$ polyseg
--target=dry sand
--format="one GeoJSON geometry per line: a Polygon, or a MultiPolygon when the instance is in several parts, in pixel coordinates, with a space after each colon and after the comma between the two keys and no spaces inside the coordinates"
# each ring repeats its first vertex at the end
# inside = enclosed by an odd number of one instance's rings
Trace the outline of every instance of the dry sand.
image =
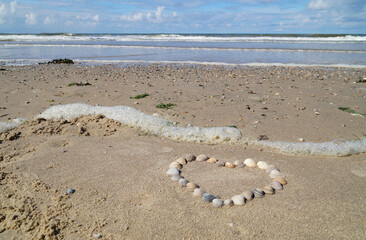
{"type": "MultiPolygon", "coordinates": [[[[366,239],[366,169],[365,154],[340,157],[292,156],[269,152],[253,147],[227,144],[212,145],[176,142],[147,134],[100,116],[90,116],[63,122],[31,120],[52,105],[80,102],[107,106],[124,105],[135,107],[148,114],[158,113],[162,117],[183,126],[236,126],[246,138],[256,139],[265,134],[270,140],[296,141],[300,138],[315,142],[329,141],[340,138],[357,139],[366,133],[366,118],[341,111],[337,107],[347,107],[366,114],[366,72],[362,69],[281,67],[257,68],[237,68],[151,65],[120,68],[112,66],[43,65],[39,66],[3,67],[0,73],[0,121],[7,121],[17,117],[28,118],[28,122],[15,129],[0,135],[0,239],[94,239],[93,234],[99,233],[104,239],[366,239]],[[276,165],[287,177],[289,184],[272,196],[247,202],[244,206],[218,209],[192,196],[191,192],[169,179],[165,174],[170,162],[188,153],[198,154],[203,153],[227,161],[243,160],[249,157],[276,165]],[[177,105],[169,110],[155,108],[158,103],[173,103],[177,105]],[[149,97],[141,99],[129,98],[147,92],[149,97]],[[85,86],[66,86],[72,82],[92,84],[85,86]],[[72,196],[65,193],[68,187],[77,190],[72,196]]],[[[184,167],[182,175],[197,183],[204,189],[224,199],[259,186],[265,186],[271,179],[261,170],[245,168],[237,169],[218,168],[206,163],[193,162],[184,167]]]]}

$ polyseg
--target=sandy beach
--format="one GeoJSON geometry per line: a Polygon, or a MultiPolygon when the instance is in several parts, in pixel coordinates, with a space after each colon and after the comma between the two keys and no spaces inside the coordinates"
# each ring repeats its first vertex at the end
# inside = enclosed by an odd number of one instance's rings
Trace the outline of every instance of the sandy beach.
{"type": "MultiPolygon", "coordinates": [[[[28,66],[2,66],[0,73],[0,121],[9,122],[16,118],[28,119],[21,126],[0,134],[0,239],[127,239],[366,239],[366,171],[365,152],[342,157],[285,154],[256,146],[229,143],[211,144],[175,141],[130,127],[103,116],[84,116],[68,121],[37,120],[37,116],[52,106],[76,103],[105,106],[130,106],[150,115],[158,116],[180,126],[219,127],[234,126],[245,139],[291,142],[324,142],[362,139],[366,133],[366,69],[310,67],[227,67],[218,66],[144,65],[122,67],[43,64],[28,66]],[[250,158],[276,165],[286,177],[288,184],[272,195],[247,201],[245,205],[219,208],[192,196],[192,191],[169,179],[165,173],[170,163],[190,153],[195,155],[204,154],[229,162],[250,158]],[[160,103],[173,105],[170,109],[156,108],[160,103]],[[76,191],[72,194],[66,194],[68,187],[76,191]],[[137,99],[133,97],[147,93],[146,97],[137,99]]],[[[247,190],[267,185],[272,179],[264,171],[257,168],[222,168],[203,162],[192,162],[182,168],[182,175],[208,192],[226,199],[247,190]]]]}

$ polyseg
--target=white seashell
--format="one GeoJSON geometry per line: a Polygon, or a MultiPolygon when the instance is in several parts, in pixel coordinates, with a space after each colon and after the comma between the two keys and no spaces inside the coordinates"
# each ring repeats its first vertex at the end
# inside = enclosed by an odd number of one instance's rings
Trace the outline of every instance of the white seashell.
{"type": "Polygon", "coordinates": [[[263,190],[265,194],[269,194],[270,195],[275,194],[275,190],[270,186],[265,186],[261,189],[263,190]]]}
{"type": "Polygon", "coordinates": [[[266,170],[267,173],[269,173],[273,170],[280,170],[273,165],[269,165],[266,170]]]}
{"type": "Polygon", "coordinates": [[[179,158],[175,161],[178,163],[182,165],[186,165],[187,164],[187,160],[185,158],[181,157],[182,158],[179,158]]]}
{"type": "Polygon", "coordinates": [[[173,167],[169,169],[166,173],[167,175],[171,176],[176,175],[180,175],[180,172],[177,168],[173,167]]]}
{"type": "Polygon", "coordinates": [[[187,188],[193,191],[195,188],[199,188],[200,187],[196,184],[192,182],[188,182],[190,183],[187,183],[187,188]]]}
{"type": "Polygon", "coordinates": [[[179,163],[175,161],[173,162],[169,165],[169,168],[173,168],[174,167],[178,169],[182,169],[182,165],[179,163]]]}
{"type": "Polygon", "coordinates": [[[284,175],[280,172],[281,171],[274,169],[276,170],[272,170],[269,175],[271,177],[269,178],[284,177],[284,175]]]}
{"type": "Polygon", "coordinates": [[[187,179],[182,178],[178,180],[180,186],[185,187],[186,187],[189,182],[187,179]]]}
{"type": "Polygon", "coordinates": [[[233,206],[234,204],[234,203],[232,199],[226,199],[224,202],[225,206],[233,206]]]}
{"type": "Polygon", "coordinates": [[[237,195],[231,198],[231,199],[235,205],[240,205],[238,206],[243,205],[245,204],[245,200],[244,196],[240,195],[237,195]]]}
{"type": "Polygon", "coordinates": [[[202,197],[203,193],[203,190],[200,188],[195,188],[193,192],[193,196],[198,197],[202,197]]]}
{"type": "Polygon", "coordinates": [[[257,164],[258,168],[265,170],[267,169],[269,165],[267,165],[269,164],[263,161],[258,161],[257,164]]]}
{"type": "Polygon", "coordinates": [[[186,156],[185,154],[185,159],[189,162],[191,162],[195,160],[196,159],[195,155],[191,154],[187,154],[186,156]]]}
{"type": "Polygon", "coordinates": [[[225,162],[223,160],[219,160],[214,164],[219,167],[224,167],[225,166],[225,162]]]}
{"type": "Polygon", "coordinates": [[[283,188],[282,184],[280,182],[274,181],[270,183],[270,186],[276,190],[282,190],[283,188]]]}
{"type": "Polygon", "coordinates": [[[256,167],[257,165],[257,164],[253,159],[249,158],[247,158],[244,162],[245,165],[249,167],[256,167]]]}
{"type": "Polygon", "coordinates": [[[246,191],[241,194],[244,198],[245,196],[245,199],[249,201],[253,199],[254,197],[253,193],[250,191],[246,191]]]}
{"type": "Polygon", "coordinates": [[[238,167],[244,167],[244,163],[240,160],[235,160],[234,163],[235,166],[238,167]]]}
{"type": "Polygon", "coordinates": [[[214,207],[219,208],[223,206],[223,200],[219,199],[214,199],[212,202],[214,207]]]}
{"type": "Polygon", "coordinates": [[[196,158],[196,161],[201,162],[206,161],[208,159],[207,155],[204,154],[200,154],[202,155],[198,155],[196,158]]]}
{"type": "Polygon", "coordinates": [[[178,175],[173,175],[171,178],[171,180],[176,181],[178,181],[183,178],[182,176],[178,175]]]}

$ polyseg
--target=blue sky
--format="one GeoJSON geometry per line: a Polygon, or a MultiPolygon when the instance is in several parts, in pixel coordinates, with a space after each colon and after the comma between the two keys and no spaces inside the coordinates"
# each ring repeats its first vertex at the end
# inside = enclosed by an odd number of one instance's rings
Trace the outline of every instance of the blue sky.
{"type": "Polygon", "coordinates": [[[366,0],[229,0],[225,1],[207,0],[184,1],[180,0],[127,1],[107,0],[76,0],[72,1],[60,0],[56,1],[36,0],[24,0],[8,1],[0,0],[0,32],[7,33],[29,33],[50,32],[87,33],[357,33],[366,34],[366,0]]]}

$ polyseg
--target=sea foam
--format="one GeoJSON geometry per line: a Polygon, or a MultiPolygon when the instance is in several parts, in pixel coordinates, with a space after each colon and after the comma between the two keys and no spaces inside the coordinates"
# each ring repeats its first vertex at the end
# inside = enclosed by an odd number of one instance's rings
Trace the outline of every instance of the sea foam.
{"type": "Polygon", "coordinates": [[[126,106],[102,107],[104,106],[92,106],[80,103],[74,104],[52,106],[37,117],[54,120],[69,120],[84,115],[96,115],[101,114],[108,118],[116,120],[122,124],[137,128],[145,132],[179,141],[193,142],[212,143],[235,142],[242,138],[240,131],[232,127],[213,127],[209,128],[197,127],[179,127],[175,126],[170,122],[164,119],[146,114],[134,108],[126,106]]]}
{"type": "MultiPolygon", "coordinates": [[[[221,143],[246,144],[285,154],[327,156],[346,156],[366,152],[366,138],[351,141],[343,139],[339,139],[328,142],[295,142],[265,141],[251,140],[243,137],[239,130],[233,127],[212,127],[208,128],[200,127],[177,127],[170,121],[154,116],[146,114],[134,108],[126,106],[115,106],[111,107],[97,106],[93,106],[81,103],[61,105],[52,106],[36,117],[52,120],[70,120],[85,115],[91,116],[101,114],[108,118],[113,119],[124,125],[137,128],[142,131],[177,141],[193,142],[215,144],[221,143]]],[[[16,127],[26,120],[22,119],[14,119],[12,123],[0,122],[0,132],[6,131],[16,127]]]]}

